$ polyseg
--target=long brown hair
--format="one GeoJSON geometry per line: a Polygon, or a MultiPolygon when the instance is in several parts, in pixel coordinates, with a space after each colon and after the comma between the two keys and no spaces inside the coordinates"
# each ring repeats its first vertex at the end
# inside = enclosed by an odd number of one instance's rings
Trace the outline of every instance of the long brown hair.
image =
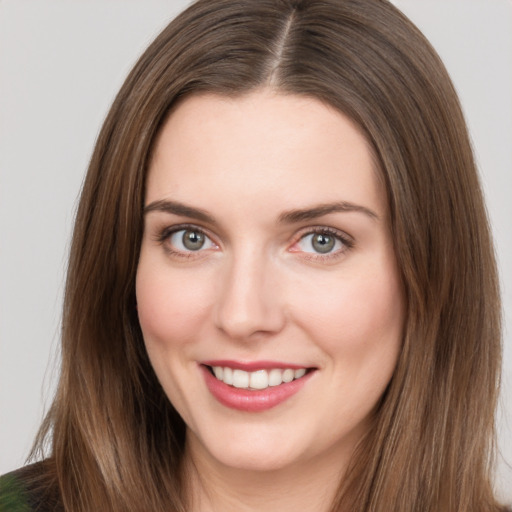
{"type": "Polygon", "coordinates": [[[333,511],[460,512],[501,510],[493,498],[490,479],[494,434],[493,428],[500,367],[500,306],[492,242],[468,134],[454,88],[438,56],[416,27],[386,0],[199,0],[169,24],[141,57],[118,94],[99,135],[82,192],[72,244],[65,297],[62,337],[62,372],[56,396],[37,441],[51,440],[51,456],[46,477],[59,487],[63,505],[67,511],[184,511],[186,504],[179,478],[186,428],[159,385],[146,354],[137,317],[134,284],[143,227],[142,213],[145,177],[153,143],[170,109],[183,97],[204,91],[234,96],[267,86],[283,93],[314,96],[340,110],[359,124],[372,146],[387,188],[393,238],[407,300],[407,318],[403,346],[393,377],[379,404],[370,432],[357,449],[333,506],[333,511]]]}

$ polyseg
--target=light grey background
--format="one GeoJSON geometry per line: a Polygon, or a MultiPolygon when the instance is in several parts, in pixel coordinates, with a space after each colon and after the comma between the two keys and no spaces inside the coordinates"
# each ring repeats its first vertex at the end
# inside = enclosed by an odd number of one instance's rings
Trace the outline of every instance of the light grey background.
{"type": "MultiPolygon", "coordinates": [[[[91,151],[101,123],[115,94],[136,58],[165,24],[189,2],[183,0],[0,0],[0,474],[22,465],[30,447],[45,408],[50,402],[58,370],[59,321],[68,246],[77,197],[91,151]]],[[[511,0],[396,0],[396,4],[425,32],[444,59],[459,92],[470,128],[481,172],[494,231],[501,272],[506,323],[503,386],[498,422],[500,455],[496,485],[502,497],[512,502],[512,317],[512,6],[511,0]]]]}

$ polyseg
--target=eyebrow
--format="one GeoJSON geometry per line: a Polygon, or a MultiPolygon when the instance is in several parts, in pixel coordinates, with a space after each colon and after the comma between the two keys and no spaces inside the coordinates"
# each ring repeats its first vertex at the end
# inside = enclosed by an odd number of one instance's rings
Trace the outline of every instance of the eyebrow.
{"type": "Polygon", "coordinates": [[[143,213],[146,214],[153,211],[158,211],[187,217],[201,221],[213,224],[215,223],[215,219],[204,210],[186,205],[178,202],[167,200],[157,200],[144,207],[143,213]]]}
{"type": "MultiPolygon", "coordinates": [[[[309,208],[301,209],[295,209],[283,212],[278,219],[279,223],[291,224],[315,219],[331,213],[346,212],[355,212],[362,213],[374,220],[379,218],[375,212],[364,206],[359,205],[344,201],[321,204],[309,208]]],[[[188,217],[193,219],[212,224],[216,223],[215,219],[204,210],[186,205],[175,201],[165,200],[157,200],[144,207],[143,211],[144,215],[150,212],[156,211],[188,217]]]]}
{"type": "Polygon", "coordinates": [[[373,220],[378,220],[379,218],[375,212],[364,206],[359,205],[344,201],[338,201],[340,202],[329,203],[317,205],[310,208],[302,209],[296,209],[284,212],[279,217],[279,221],[282,223],[295,223],[315,219],[331,213],[344,212],[356,212],[365,214],[373,220]]]}

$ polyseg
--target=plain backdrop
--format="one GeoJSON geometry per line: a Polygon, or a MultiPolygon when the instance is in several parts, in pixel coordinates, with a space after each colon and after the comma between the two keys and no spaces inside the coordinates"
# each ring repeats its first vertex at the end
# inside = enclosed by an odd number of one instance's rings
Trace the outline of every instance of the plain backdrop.
{"type": "MultiPolygon", "coordinates": [[[[50,402],[58,370],[59,321],[68,247],[77,198],[95,139],[111,101],[135,60],[152,39],[188,2],[184,0],[0,0],[0,475],[23,464],[44,411],[50,402]]],[[[420,27],[437,49],[451,74],[462,101],[475,148],[494,232],[502,280],[505,321],[503,388],[498,420],[500,454],[496,482],[498,491],[507,501],[512,502],[512,305],[512,5],[511,0],[396,0],[396,4],[420,27]]]]}

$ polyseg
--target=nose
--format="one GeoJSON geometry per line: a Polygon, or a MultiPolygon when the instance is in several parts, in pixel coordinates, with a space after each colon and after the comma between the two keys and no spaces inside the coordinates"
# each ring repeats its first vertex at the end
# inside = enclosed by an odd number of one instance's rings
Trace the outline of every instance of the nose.
{"type": "Polygon", "coordinates": [[[271,263],[262,256],[258,257],[250,253],[247,257],[234,258],[219,281],[219,293],[218,300],[215,306],[215,319],[216,327],[229,337],[238,340],[247,341],[262,336],[275,334],[282,330],[285,324],[286,318],[285,312],[280,300],[281,294],[275,271],[272,271],[271,263]]]}

